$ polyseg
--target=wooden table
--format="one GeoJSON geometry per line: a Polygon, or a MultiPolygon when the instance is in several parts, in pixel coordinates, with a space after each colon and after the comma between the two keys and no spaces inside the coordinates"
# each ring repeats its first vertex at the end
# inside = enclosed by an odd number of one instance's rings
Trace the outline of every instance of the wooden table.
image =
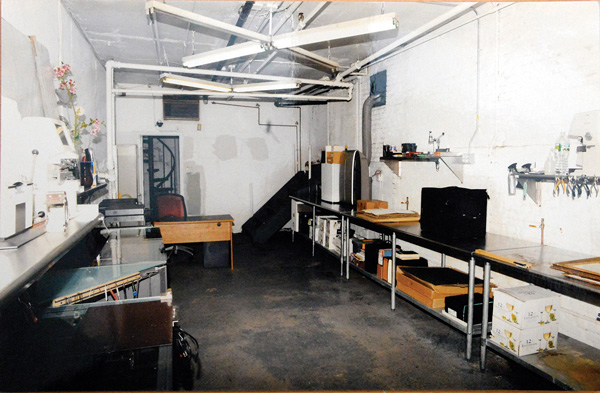
{"type": "Polygon", "coordinates": [[[154,226],[160,228],[163,244],[199,243],[203,242],[230,241],[230,263],[232,271],[233,269],[233,258],[232,227],[235,221],[231,215],[224,215],[190,216],[184,219],[174,219],[170,221],[155,222],[154,226]]]}

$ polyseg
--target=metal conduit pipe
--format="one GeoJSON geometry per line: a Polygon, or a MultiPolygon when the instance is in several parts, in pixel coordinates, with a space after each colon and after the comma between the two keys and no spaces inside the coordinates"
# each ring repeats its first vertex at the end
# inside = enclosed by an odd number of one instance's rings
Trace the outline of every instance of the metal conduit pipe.
{"type": "Polygon", "coordinates": [[[378,93],[377,95],[371,95],[367,98],[363,104],[362,117],[362,150],[368,163],[372,162],[371,161],[372,155],[371,151],[372,151],[371,125],[372,121],[372,109],[374,105],[380,101],[381,97],[378,93]]]}
{"type": "Polygon", "coordinates": [[[372,130],[372,109],[374,105],[380,101],[381,97],[378,93],[377,95],[370,95],[363,104],[362,119],[362,145],[361,166],[361,199],[372,199],[372,189],[371,180],[369,176],[369,167],[372,157],[372,140],[371,136],[372,130]]]}
{"type": "Polygon", "coordinates": [[[261,126],[293,127],[296,129],[295,136],[295,156],[296,172],[300,171],[301,155],[301,107],[287,107],[298,109],[298,118],[299,120],[294,123],[296,124],[287,124],[263,123],[261,120],[261,111],[260,104],[257,103],[255,106],[227,103],[212,101],[211,103],[215,105],[219,105],[245,108],[256,109],[258,110],[258,115],[257,124],[261,126]]]}

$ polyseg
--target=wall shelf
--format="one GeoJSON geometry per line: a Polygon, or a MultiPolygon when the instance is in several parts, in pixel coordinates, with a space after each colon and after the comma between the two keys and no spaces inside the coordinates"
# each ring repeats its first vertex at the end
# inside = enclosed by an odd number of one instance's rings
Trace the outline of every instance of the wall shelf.
{"type": "Polygon", "coordinates": [[[398,156],[388,157],[380,157],[380,161],[384,162],[397,176],[401,176],[401,167],[400,162],[404,161],[411,162],[435,162],[436,170],[439,170],[439,161],[443,162],[448,168],[459,180],[462,184],[464,177],[464,168],[463,157],[460,155],[446,155],[437,157],[433,156],[421,157],[402,157],[398,156]]]}

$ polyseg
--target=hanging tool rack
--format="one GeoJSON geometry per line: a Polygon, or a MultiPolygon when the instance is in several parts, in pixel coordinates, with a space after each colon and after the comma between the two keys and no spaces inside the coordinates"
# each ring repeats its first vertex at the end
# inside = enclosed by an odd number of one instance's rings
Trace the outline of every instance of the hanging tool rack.
{"type": "MultiPolygon", "coordinates": [[[[588,198],[593,197],[598,197],[600,192],[600,181],[598,176],[593,176],[581,175],[577,176],[571,175],[550,175],[530,173],[514,173],[514,180],[516,183],[516,188],[522,189],[524,200],[528,195],[536,204],[541,205],[541,196],[538,184],[542,182],[547,182],[554,183],[553,196],[557,197],[563,195],[574,199],[583,197],[588,198]]],[[[511,187],[509,183],[509,194],[511,187]]]]}

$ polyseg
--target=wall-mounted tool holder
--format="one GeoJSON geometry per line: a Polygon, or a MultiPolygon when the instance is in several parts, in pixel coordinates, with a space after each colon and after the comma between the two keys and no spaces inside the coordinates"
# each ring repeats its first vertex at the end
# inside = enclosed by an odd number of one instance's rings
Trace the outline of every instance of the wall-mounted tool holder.
{"type": "Polygon", "coordinates": [[[523,197],[529,196],[536,204],[541,205],[541,193],[538,185],[542,182],[549,182],[554,183],[553,194],[556,197],[563,195],[574,199],[583,197],[587,198],[594,197],[598,197],[600,193],[600,180],[598,176],[578,175],[580,176],[566,175],[562,176],[531,173],[520,173],[515,171],[511,171],[509,166],[509,194],[513,195],[516,193],[511,191],[517,188],[523,189],[523,197]]]}

